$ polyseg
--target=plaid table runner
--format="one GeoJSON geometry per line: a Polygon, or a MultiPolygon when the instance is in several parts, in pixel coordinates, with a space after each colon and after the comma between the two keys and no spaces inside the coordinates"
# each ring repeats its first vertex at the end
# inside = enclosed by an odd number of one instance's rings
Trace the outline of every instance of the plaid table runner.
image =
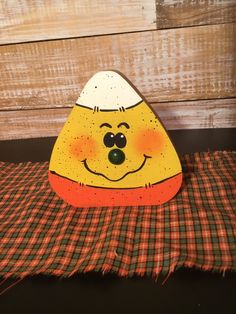
{"type": "Polygon", "coordinates": [[[48,162],[40,163],[0,163],[1,174],[0,209],[0,275],[4,277],[23,277],[36,274],[47,274],[61,276],[68,276],[78,273],[91,271],[114,272],[121,276],[142,275],[146,274],[156,277],[160,274],[169,274],[181,266],[196,267],[206,270],[224,271],[229,270],[236,271],[236,224],[235,183],[234,178],[236,167],[236,152],[217,152],[186,154],[182,159],[184,174],[184,182],[181,190],[175,198],[166,204],[160,206],[138,207],[88,208],[75,208],[61,201],[50,188],[47,179],[48,162]]]}

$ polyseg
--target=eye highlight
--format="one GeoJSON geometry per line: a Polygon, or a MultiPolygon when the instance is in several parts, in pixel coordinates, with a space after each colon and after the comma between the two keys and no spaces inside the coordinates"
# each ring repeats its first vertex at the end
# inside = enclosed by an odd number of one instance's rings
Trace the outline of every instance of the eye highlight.
{"type": "Polygon", "coordinates": [[[107,147],[113,147],[115,143],[115,135],[111,132],[107,132],[109,133],[106,133],[103,139],[104,145],[107,147]]]}

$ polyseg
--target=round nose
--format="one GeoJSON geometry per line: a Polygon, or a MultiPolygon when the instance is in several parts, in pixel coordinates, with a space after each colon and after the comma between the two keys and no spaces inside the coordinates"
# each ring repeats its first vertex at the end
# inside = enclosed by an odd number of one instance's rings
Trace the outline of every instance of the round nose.
{"type": "Polygon", "coordinates": [[[109,152],[108,157],[109,160],[112,164],[119,165],[123,163],[125,159],[125,155],[123,151],[119,149],[114,149],[109,152]]]}

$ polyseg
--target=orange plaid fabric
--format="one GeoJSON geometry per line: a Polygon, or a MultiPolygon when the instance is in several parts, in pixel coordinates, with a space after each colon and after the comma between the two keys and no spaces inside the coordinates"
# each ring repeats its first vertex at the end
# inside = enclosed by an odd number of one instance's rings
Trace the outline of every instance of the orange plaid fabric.
{"type": "Polygon", "coordinates": [[[236,152],[218,152],[187,154],[182,159],[184,178],[183,186],[177,196],[168,203],[158,206],[121,207],[75,208],[63,202],[50,188],[47,177],[48,162],[40,163],[21,163],[17,164],[1,162],[0,167],[1,171],[0,208],[0,277],[24,277],[28,275],[43,274],[62,276],[69,276],[76,273],[92,271],[114,272],[121,276],[144,275],[158,276],[159,273],[167,274],[182,266],[197,267],[206,270],[224,271],[228,270],[236,271],[236,219],[235,192],[236,152]]]}

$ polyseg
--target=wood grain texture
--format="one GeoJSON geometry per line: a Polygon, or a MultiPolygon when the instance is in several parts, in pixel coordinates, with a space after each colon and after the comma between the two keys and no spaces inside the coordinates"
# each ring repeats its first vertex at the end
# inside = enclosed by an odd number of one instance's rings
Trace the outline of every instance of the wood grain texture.
{"type": "Polygon", "coordinates": [[[101,0],[97,1],[87,0],[72,0],[68,1],[64,0],[51,1],[45,0],[34,0],[14,1],[0,1],[0,44],[34,41],[49,39],[65,38],[107,34],[156,29],[156,23],[155,0],[141,1],[143,0],[116,0],[112,1],[108,0],[101,0]]]}
{"type": "Polygon", "coordinates": [[[236,96],[236,56],[235,52],[236,24],[220,24],[222,25],[205,26],[189,28],[142,32],[129,34],[51,41],[14,45],[0,46],[0,68],[1,72],[0,85],[0,102],[2,110],[53,108],[69,106],[74,104],[82,88],[89,78],[99,70],[112,69],[119,70],[128,77],[150,102],[157,102],[183,100],[223,98],[236,96]]]}
{"type": "Polygon", "coordinates": [[[171,130],[180,129],[191,129],[214,128],[231,128],[236,127],[236,98],[232,99],[222,99],[208,100],[176,102],[158,103],[152,104],[153,109],[160,117],[165,125],[166,128],[171,130]]]}
{"type": "Polygon", "coordinates": [[[71,108],[62,108],[58,109],[52,109],[32,110],[6,111],[0,111],[0,140],[12,139],[27,138],[33,138],[55,136],[59,134],[61,128],[65,122],[71,108]]]}
{"type": "Polygon", "coordinates": [[[170,28],[187,26],[200,25],[214,24],[236,22],[236,0],[208,0],[204,1],[188,0],[157,0],[157,28],[170,28]]]}
{"type": "MultiPolygon", "coordinates": [[[[236,99],[219,99],[217,100],[191,101],[179,102],[159,103],[151,104],[154,110],[162,120],[167,129],[190,129],[213,128],[225,128],[236,127],[236,99]]],[[[31,138],[57,136],[66,120],[71,108],[58,108],[54,109],[44,109],[12,111],[0,111],[0,140],[4,140],[24,138],[31,138]]]]}

